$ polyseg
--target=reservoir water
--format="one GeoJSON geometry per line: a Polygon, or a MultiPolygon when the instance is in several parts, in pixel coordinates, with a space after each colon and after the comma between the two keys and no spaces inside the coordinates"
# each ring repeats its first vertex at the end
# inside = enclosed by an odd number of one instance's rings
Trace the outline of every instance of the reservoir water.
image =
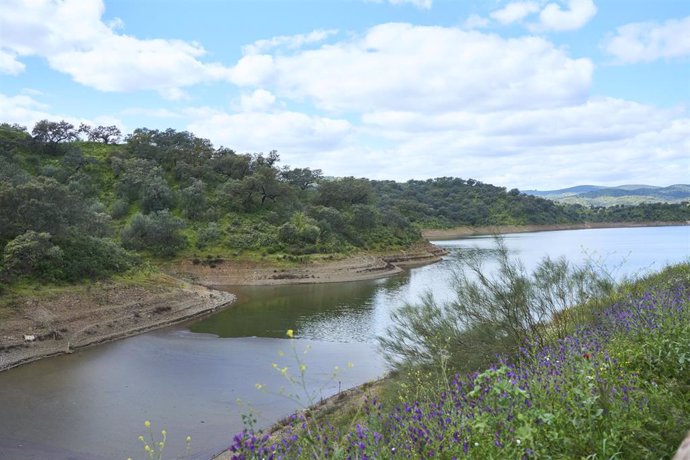
{"type": "MultiPolygon", "coordinates": [[[[376,347],[376,337],[386,332],[390,312],[407,302],[415,303],[423,293],[431,292],[440,302],[452,298],[451,273],[454,265],[453,253],[474,246],[487,249],[494,243],[490,237],[478,237],[435,243],[449,250],[450,255],[437,264],[416,268],[387,279],[345,283],[263,287],[226,287],[240,298],[234,306],[205,319],[106,344],[72,354],[35,362],[0,374],[0,459],[107,459],[144,458],[138,435],[145,434],[143,420],[151,420],[156,433],[165,428],[169,434],[165,458],[206,459],[229,445],[232,434],[243,428],[242,414],[253,414],[259,426],[267,426],[304,404],[381,376],[387,368],[376,347]],[[297,376],[299,363],[307,365],[304,386],[292,386],[272,363],[297,376]],[[295,329],[297,339],[285,339],[285,330],[295,329]],[[185,452],[185,436],[193,436],[190,451],[185,452]]],[[[649,227],[545,232],[505,235],[506,245],[530,268],[546,255],[566,257],[576,262],[590,258],[609,268],[619,277],[653,271],[669,264],[690,259],[690,227],[649,227]]]]}

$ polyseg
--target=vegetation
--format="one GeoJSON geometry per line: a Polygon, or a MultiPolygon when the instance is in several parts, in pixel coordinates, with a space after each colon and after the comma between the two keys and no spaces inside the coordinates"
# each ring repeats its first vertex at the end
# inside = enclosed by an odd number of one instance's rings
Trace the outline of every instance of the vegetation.
{"type": "Polygon", "coordinates": [[[543,191],[531,190],[524,193],[565,203],[577,204],[596,207],[607,207],[623,205],[627,206],[645,203],[681,203],[690,201],[690,184],[677,184],[666,187],[660,187],[645,185],[627,185],[615,187],[607,187],[583,185],[559,190],[543,191]]]}
{"type": "Polygon", "coordinates": [[[169,257],[258,258],[325,253],[345,253],[361,250],[385,251],[408,247],[421,239],[420,228],[496,224],[547,224],[592,221],[621,221],[690,220],[690,209],[685,205],[651,205],[594,210],[579,206],[566,206],[470,179],[443,178],[403,183],[352,178],[325,178],[319,169],[280,167],[278,152],[241,154],[185,132],[139,128],[123,138],[116,126],[90,126],[42,120],[30,132],[21,126],[0,124],[0,283],[7,285],[22,279],[63,282],[108,276],[129,269],[142,260],[155,261],[169,257]]]}
{"type": "MultiPolygon", "coordinates": [[[[480,293],[465,296],[459,292],[468,285],[482,290],[477,308],[463,307],[475,316],[461,325],[450,341],[443,340],[448,328],[436,329],[417,341],[419,353],[408,352],[382,398],[368,398],[348,425],[317,412],[293,415],[287,427],[274,437],[247,429],[234,437],[230,451],[238,458],[669,458],[685,436],[690,400],[690,263],[667,268],[665,272],[611,289],[608,281],[585,268],[568,267],[563,261],[545,261],[528,279],[512,260],[503,258],[499,247],[498,264],[501,276],[509,279],[498,285],[498,278],[460,278],[458,305],[480,293]],[[533,316],[522,311],[527,298],[534,312],[544,311],[544,303],[551,304],[547,311],[555,313],[562,300],[587,300],[584,304],[559,312],[567,316],[551,315],[551,322],[518,321],[519,333],[511,337],[511,328],[502,319],[503,313],[525,320],[533,316]],[[463,332],[465,338],[482,337],[503,353],[498,358],[481,352],[473,364],[457,363],[448,356],[477,354],[477,350],[463,350],[469,343],[452,340],[463,332]],[[589,288],[590,295],[579,296],[584,277],[589,288]],[[544,270],[555,266],[559,275],[555,278],[544,270]]],[[[446,308],[427,309],[432,320],[455,315],[446,308]]],[[[400,335],[397,329],[390,340],[404,342],[414,337],[400,335]]],[[[408,316],[409,323],[416,324],[416,316],[408,316]]]]}

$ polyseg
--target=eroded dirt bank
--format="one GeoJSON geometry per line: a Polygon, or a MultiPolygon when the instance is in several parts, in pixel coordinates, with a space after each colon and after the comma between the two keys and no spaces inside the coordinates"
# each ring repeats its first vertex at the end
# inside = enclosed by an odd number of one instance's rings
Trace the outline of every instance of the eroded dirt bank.
{"type": "Polygon", "coordinates": [[[211,312],[228,305],[236,299],[233,294],[193,285],[165,276],[158,276],[146,284],[127,284],[120,282],[99,282],[89,286],[80,286],[68,291],[19,298],[15,301],[10,301],[0,320],[0,371],[43,358],[71,352],[87,346],[123,338],[211,312]]]}
{"type": "Polygon", "coordinates": [[[447,229],[427,229],[422,232],[424,238],[431,240],[446,240],[471,236],[513,233],[521,233],[547,231],[588,229],[605,228],[621,228],[644,227],[669,226],[679,226],[688,225],[688,222],[652,222],[648,223],[593,223],[571,224],[537,225],[511,226],[513,225],[489,226],[464,226],[447,229]]]}
{"type": "Polygon", "coordinates": [[[446,251],[426,242],[391,255],[362,255],[333,260],[323,259],[285,267],[277,267],[256,262],[242,262],[223,260],[216,260],[212,263],[188,261],[180,262],[166,268],[171,275],[208,287],[244,285],[264,285],[318,283],[353,281],[386,277],[399,273],[404,268],[438,262],[446,251]]]}

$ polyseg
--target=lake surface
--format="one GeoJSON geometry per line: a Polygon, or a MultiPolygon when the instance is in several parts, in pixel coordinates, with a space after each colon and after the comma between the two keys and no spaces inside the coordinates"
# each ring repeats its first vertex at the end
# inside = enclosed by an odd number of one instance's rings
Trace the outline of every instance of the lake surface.
{"type": "MultiPolygon", "coordinates": [[[[344,283],[288,286],[227,288],[239,296],[238,302],[228,309],[194,323],[164,329],[67,355],[45,360],[0,373],[0,459],[85,459],[144,458],[137,436],[144,433],[143,420],[151,420],[156,431],[166,428],[169,438],[165,459],[185,454],[184,437],[193,436],[189,458],[204,460],[227,446],[233,433],[242,429],[242,414],[253,413],[259,426],[266,426],[303,404],[381,376],[387,368],[376,347],[376,337],[386,332],[390,312],[406,302],[414,303],[429,290],[440,301],[452,299],[451,272],[454,266],[453,253],[469,247],[491,248],[492,238],[475,237],[436,243],[452,253],[438,264],[412,269],[389,279],[344,283]],[[299,375],[298,363],[306,364],[305,391],[300,385],[292,386],[272,364],[299,375]],[[296,330],[296,340],[284,339],[287,328],[296,330]],[[292,399],[279,394],[281,387],[292,399]],[[334,376],[335,365],[342,369],[334,376]]],[[[643,228],[581,230],[505,235],[506,244],[530,269],[544,256],[565,256],[576,262],[593,257],[619,277],[655,270],[667,264],[690,259],[690,227],[651,227],[643,228]]]]}

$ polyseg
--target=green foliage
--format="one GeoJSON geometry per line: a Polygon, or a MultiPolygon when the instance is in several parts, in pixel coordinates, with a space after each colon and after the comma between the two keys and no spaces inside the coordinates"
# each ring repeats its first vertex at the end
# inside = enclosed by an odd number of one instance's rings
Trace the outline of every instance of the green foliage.
{"type": "Polygon", "coordinates": [[[172,208],[174,204],[174,196],[166,181],[160,177],[153,177],[143,183],[140,192],[140,200],[141,208],[144,213],[148,213],[172,208]]]}
{"type": "Polygon", "coordinates": [[[54,278],[59,278],[58,272],[63,260],[63,252],[60,247],[54,245],[51,239],[51,234],[44,232],[38,233],[32,230],[29,230],[24,233],[19,235],[8,243],[4,249],[3,262],[3,271],[7,274],[14,277],[28,275],[35,273],[40,273],[43,277],[54,278]]]}
{"type": "Polygon", "coordinates": [[[145,251],[148,257],[174,254],[186,247],[183,236],[200,248],[211,247],[224,257],[233,257],[242,252],[299,255],[311,253],[342,253],[358,250],[388,251],[407,247],[421,240],[420,228],[464,225],[517,224],[623,220],[690,220],[690,207],[648,205],[605,210],[556,205],[552,202],[476,181],[448,178],[400,183],[353,178],[325,179],[319,169],[280,167],[278,152],[240,154],[228,148],[216,148],[208,141],[185,131],[137,129],[120,144],[117,129],[111,126],[74,128],[70,123],[43,121],[34,126],[33,137],[21,126],[0,124],[0,247],[27,231],[50,234],[52,243],[64,249],[73,234],[101,238],[114,236],[113,244],[122,244],[134,251],[145,251]],[[147,226],[156,227],[151,221],[132,227],[134,214],[156,214],[164,209],[172,220],[173,232],[139,232],[147,226]],[[80,134],[90,137],[88,142],[77,140],[80,134]],[[169,237],[174,245],[165,247],[169,237]]]}
{"type": "Polygon", "coordinates": [[[425,365],[435,367],[443,360],[455,369],[471,369],[484,364],[500,353],[509,353],[528,342],[542,346],[554,338],[562,338],[572,331],[577,311],[570,308],[610,294],[614,285],[609,275],[598,273],[591,264],[572,266],[563,258],[558,259],[544,258],[530,275],[519,260],[511,257],[502,239],[497,238],[495,248],[490,251],[474,250],[465,252],[459,259],[454,278],[455,300],[440,306],[428,295],[420,306],[407,305],[392,314],[393,324],[379,343],[393,366],[425,365]]]}
{"type": "Polygon", "coordinates": [[[62,262],[62,273],[61,280],[74,282],[86,279],[102,278],[123,272],[134,266],[136,260],[116,242],[108,239],[79,235],[73,235],[62,243],[61,247],[63,255],[62,262]]]}
{"type": "Polygon", "coordinates": [[[56,236],[64,235],[69,227],[86,222],[91,216],[84,202],[62,185],[52,179],[40,177],[13,187],[4,183],[0,184],[0,241],[7,241],[28,230],[32,230],[39,233],[46,232],[56,236]]]}
{"type": "Polygon", "coordinates": [[[332,207],[341,210],[357,204],[366,205],[372,203],[374,198],[374,192],[369,180],[365,179],[358,179],[351,177],[346,177],[332,180],[325,180],[319,183],[318,192],[316,203],[327,207],[332,207]]]}
{"type": "Polygon", "coordinates": [[[185,226],[182,220],[173,216],[166,210],[162,210],[146,215],[139,213],[136,214],[122,232],[122,243],[125,248],[139,250],[144,250],[167,257],[172,256],[179,250],[187,246],[187,240],[178,232],[185,226]]]}
{"type": "Polygon", "coordinates": [[[215,222],[210,222],[207,226],[199,230],[196,243],[197,247],[201,249],[209,245],[218,241],[221,237],[221,230],[219,225],[215,222]]]}
{"type": "Polygon", "coordinates": [[[278,237],[281,242],[300,248],[304,248],[310,245],[316,244],[319,238],[321,231],[315,220],[307,216],[303,213],[295,213],[292,217],[291,221],[284,224],[279,228],[278,237]]]}

